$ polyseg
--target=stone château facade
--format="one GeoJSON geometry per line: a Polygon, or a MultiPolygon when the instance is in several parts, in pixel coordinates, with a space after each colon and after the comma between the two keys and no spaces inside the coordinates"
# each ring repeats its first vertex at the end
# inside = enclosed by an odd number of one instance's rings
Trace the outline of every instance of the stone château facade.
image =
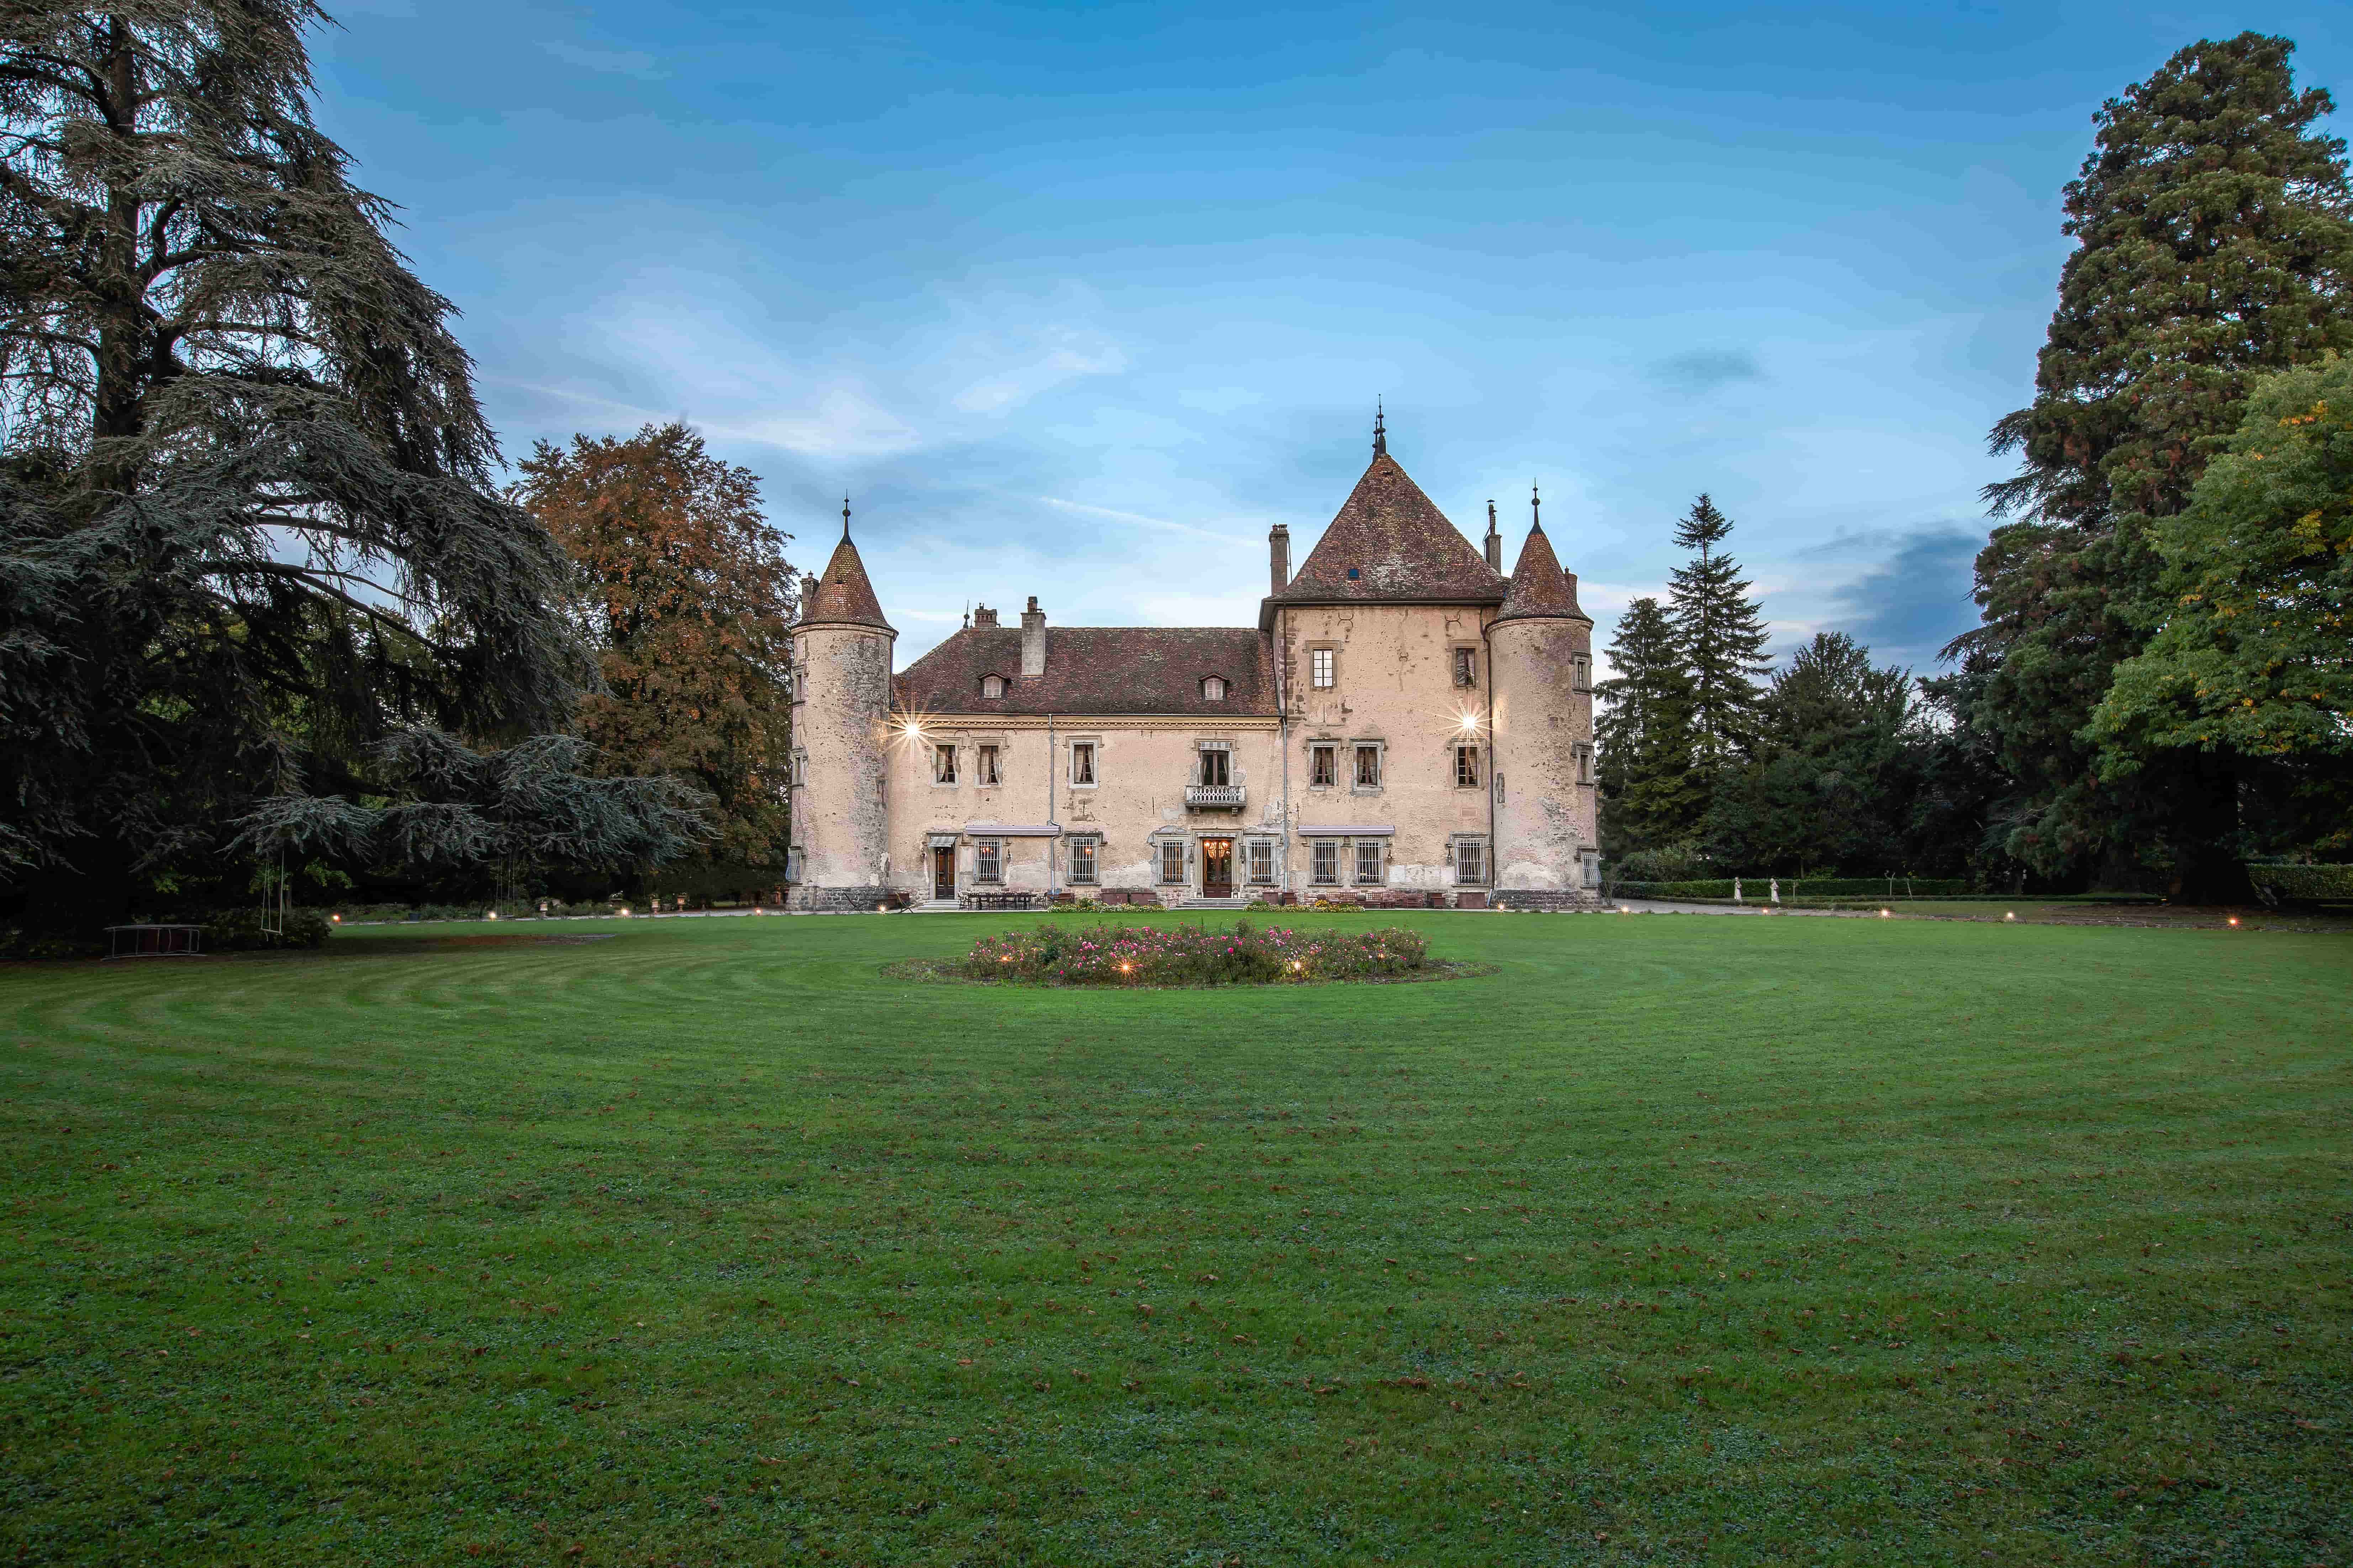
{"type": "Polygon", "coordinates": [[[1591,716],[1591,625],[1538,522],[1506,577],[1491,502],[1483,554],[1453,526],[1388,453],[1377,426],[1372,462],[1295,576],[1284,526],[1271,531],[1271,585],[1255,627],[1050,627],[1034,596],[1014,626],[988,608],[899,674],[892,673],[894,636],[846,528],[822,578],[807,578],[793,640],[795,908],[855,909],[898,901],[944,906],[1004,892],[1190,902],[1371,895],[1370,901],[1562,907],[1593,900],[1599,879],[1591,716]]]}

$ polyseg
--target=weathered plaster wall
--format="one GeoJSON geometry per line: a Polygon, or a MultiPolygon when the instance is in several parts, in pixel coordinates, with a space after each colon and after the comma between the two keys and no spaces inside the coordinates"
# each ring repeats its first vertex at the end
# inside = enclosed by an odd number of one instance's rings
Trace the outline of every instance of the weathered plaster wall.
{"type": "Polygon", "coordinates": [[[1590,626],[1579,619],[1514,619],[1493,626],[1497,778],[1498,889],[1572,891],[1583,889],[1583,853],[1596,846],[1597,795],[1588,762],[1580,762],[1580,747],[1588,758],[1592,737],[1590,693],[1573,689],[1572,657],[1590,655],[1590,626]]]}
{"type": "MultiPolygon", "coordinates": [[[[1461,835],[1484,838],[1489,830],[1485,721],[1489,672],[1481,631],[1493,611],[1477,605],[1295,606],[1277,611],[1278,656],[1291,710],[1293,827],[1391,825],[1387,885],[1435,890],[1451,889],[1455,882],[1451,840],[1461,835]],[[1353,747],[1365,741],[1383,746],[1382,783],[1374,790],[1354,785],[1353,747]],[[1310,749],[1324,742],[1338,746],[1339,778],[1329,789],[1310,786],[1310,749]],[[1465,789],[1456,783],[1456,747],[1467,743],[1481,746],[1480,785],[1465,789]],[[1321,646],[1335,654],[1335,686],[1323,691],[1313,687],[1313,651],[1321,646]],[[1452,661],[1457,648],[1474,654],[1473,685],[1456,686],[1452,661]]],[[[1311,889],[1308,842],[1295,832],[1290,842],[1295,887],[1311,889]]],[[[1343,886],[1355,885],[1353,862],[1344,852],[1343,886]]]]}
{"type": "Polygon", "coordinates": [[[862,626],[818,626],[798,629],[793,637],[794,683],[793,732],[798,781],[792,792],[793,837],[802,862],[793,902],[806,908],[866,907],[867,899],[847,895],[846,889],[875,889],[883,885],[890,846],[890,796],[884,757],[893,635],[862,626]]]}

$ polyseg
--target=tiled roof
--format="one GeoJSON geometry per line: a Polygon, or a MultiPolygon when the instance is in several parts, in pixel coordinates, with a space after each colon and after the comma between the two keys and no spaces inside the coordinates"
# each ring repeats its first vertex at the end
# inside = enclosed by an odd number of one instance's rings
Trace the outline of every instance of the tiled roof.
{"type": "Polygon", "coordinates": [[[1563,571],[1540,525],[1531,528],[1510,581],[1510,589],[1496,620],[1546,617],[1585,618],[1577,604],[1574,580],[1563,571]]]}
{"type": "Polygon", "coordinates": [[[1269,597],[1270,605],[1364,602],[1497,603],[1504,599],[1507,584],[1385,450],[1377,455],[1289,585],[1269,597]]]}
{"type": "Polygon", "coordinates": [[[965,626],[952,635],[894,678],[894,700],[901,711],[1025,715],[1098,714],[1272,715],[1273,688],[1265,639],[1249,627],[1047,627],[1044,674],[1022,678],[1022,631],[1017,627],[965,626]],[[1211,702],[1201,696],[1201,679],[1213,675],[1228,681],[1226,700],[1211,702]],[[982,678],[994,674],[1007,679],[1008,696],[992,700],[980,696],[982,678]]]}
{"type": "Polygon", "coordinates": [[[890,627],[856,549],[846,531],[828,565],[811,601],[804,607],[803,623],[859,624],[890,627]]]}

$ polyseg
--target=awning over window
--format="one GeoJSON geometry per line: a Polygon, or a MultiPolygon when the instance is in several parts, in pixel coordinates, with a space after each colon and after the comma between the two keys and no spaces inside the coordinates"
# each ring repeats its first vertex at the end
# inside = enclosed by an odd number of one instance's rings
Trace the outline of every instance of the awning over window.
{"type": "Polygon", "coordinates": [[[1058,837],[1063,830],[1057,825],[1018,825],[975,822],[967,824],[965,828],[965,835],[976,837],[1058,837]]]}
{"type": "Polygon", "coordinates": [[[928,835],[928,847],[933,848],[954,847],[957,844],[958,835],[955,832],[934,832],[928,835]]]}
{"type": "Polygon", "coordinates": [[[1391,825],[1371,825],[1367,826],[1303,826],[1297,831],[1302,837],[1363,837],[1393,836],[1396,828],[1391,825]]]}

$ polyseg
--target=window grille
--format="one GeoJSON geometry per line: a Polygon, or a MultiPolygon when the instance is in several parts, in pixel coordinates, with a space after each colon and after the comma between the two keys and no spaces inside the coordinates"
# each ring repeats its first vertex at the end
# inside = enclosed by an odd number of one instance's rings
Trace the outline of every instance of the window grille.
{"type": "Polygon", "coordinates": [[[1198,783],[1204,785],[1216,786],[1228,785],[1230,781],[1229,754],[1226,750],[1205,747],[1198,752],[1198,783]]]}
{"type": "Polygon", "coordinates": [[[992,675],[984,678],[982,684],[982,696],[986,699],[1002,699],[1006,694],[1006,682],[1002,677],[992,675]]]}
{"type": "Polygon", "coordinates": [[[1310,787],[1333,787],[1336,783],[1336,747],[1332,745],[1311,745],[1310,750],[1310,787]]]}
{"type": "Polygon", "coordinates": [[[1096,771],[1095,744],[1092,742],[1074,742],[1071,747],[1071,781],[1073,785],[1092,785],[1097,783],[1096,771]]]}
{"type": "Polygon", "coordinates": [[[1383,881],[1383,844],[1377,840],[1357,842],[1355,847],[1356,881],[1360,885],[1377,885],[1383,881]]]}
{"type": "Polygon", "coordinates": [[[1454,686],[1466,688],[1475,686],[1475,650],[1466,647],[1459,647],[1452,650],[1453,664],[1452,670],[1454,686]]]}
{"type": "Polygon", "coordinates": [[[1359,744],[1355,749],[1355,785],[1358,788],[1378,788],[1381,783],[1381,748],[1376,744],[1359,744]]]}
{"type": "Polygon", "coordinates": [[[951,784],[957,783],[955,748],[951,744],[934,745],[934,780],[935,784],[951,784]]]}
{"type": "Polygon", "coordinates": [[[1204,700],[1211,701],[1222,701],[1226,696],[1226,682],[1220,678],[1211,677],[1204,679],[1202,683],[1202,693],[1204,700]]]}
{"type": "Polygon", "coordinates": [[[1002,858],[1000,842],[994,840],[980,840],[976,843],[975,879],[978,884],[996,885],[1002,881],[1002,858]]]}
{"type": "Polygon", "coordinates": [[[1319,838],[1311,841],[1311,880],[1317,885],[1336,885],[1339,880],[1339,845],[1335,839],[1319,838]]]}
{"type": "Polygon", "coordinates": [[[1092,885],[1097,882],[1098,840],[1077,838],[1070,841],[1069,881],[1073,885],[1092,885]]]}
{"type": "Polygon", "coordinates": [[[1455,847],[1455,872],[1458,884],[1467,886],[1480,886],[1485,883],[1485,846],[1482,841],[1458,841],[1455,847]]]}
{"type": "Polygon", "coordinates": [[[1311,649],[1311,681],[1314,688],[1319,689],[1330,689],[1335,685],[1335,650],[1329,648],[1311,649]]]}
{"type": "Polygon", "coordinates": [[[1164,883],[1183,883],[1186,879],[1186,844],[1180,840],[1163,840],[1159,847],[1160,875],[1158,879],[1164,883]]]}
{"type": "Polygon", "coordinates": [[[1476,788],[1480,785],[1479,748],[1474,745],[1458,745],[1455,751],[1456,786],[1465,788],[1476,788]]]}
{"type": "Polygon", "coordinates": [[[1248,845],[1249,875],[1250,882],[1256,885],[1272,885],[1276,879],[1273,843],[1264,840],[1255,840],[1248,845]]]}
{"type": "Polygon", "coordinates": [[[998,746],[985,744],[978,747],[976,763],[976,782],[984,785],[996,785],[1001,783],[998,746]]]}

